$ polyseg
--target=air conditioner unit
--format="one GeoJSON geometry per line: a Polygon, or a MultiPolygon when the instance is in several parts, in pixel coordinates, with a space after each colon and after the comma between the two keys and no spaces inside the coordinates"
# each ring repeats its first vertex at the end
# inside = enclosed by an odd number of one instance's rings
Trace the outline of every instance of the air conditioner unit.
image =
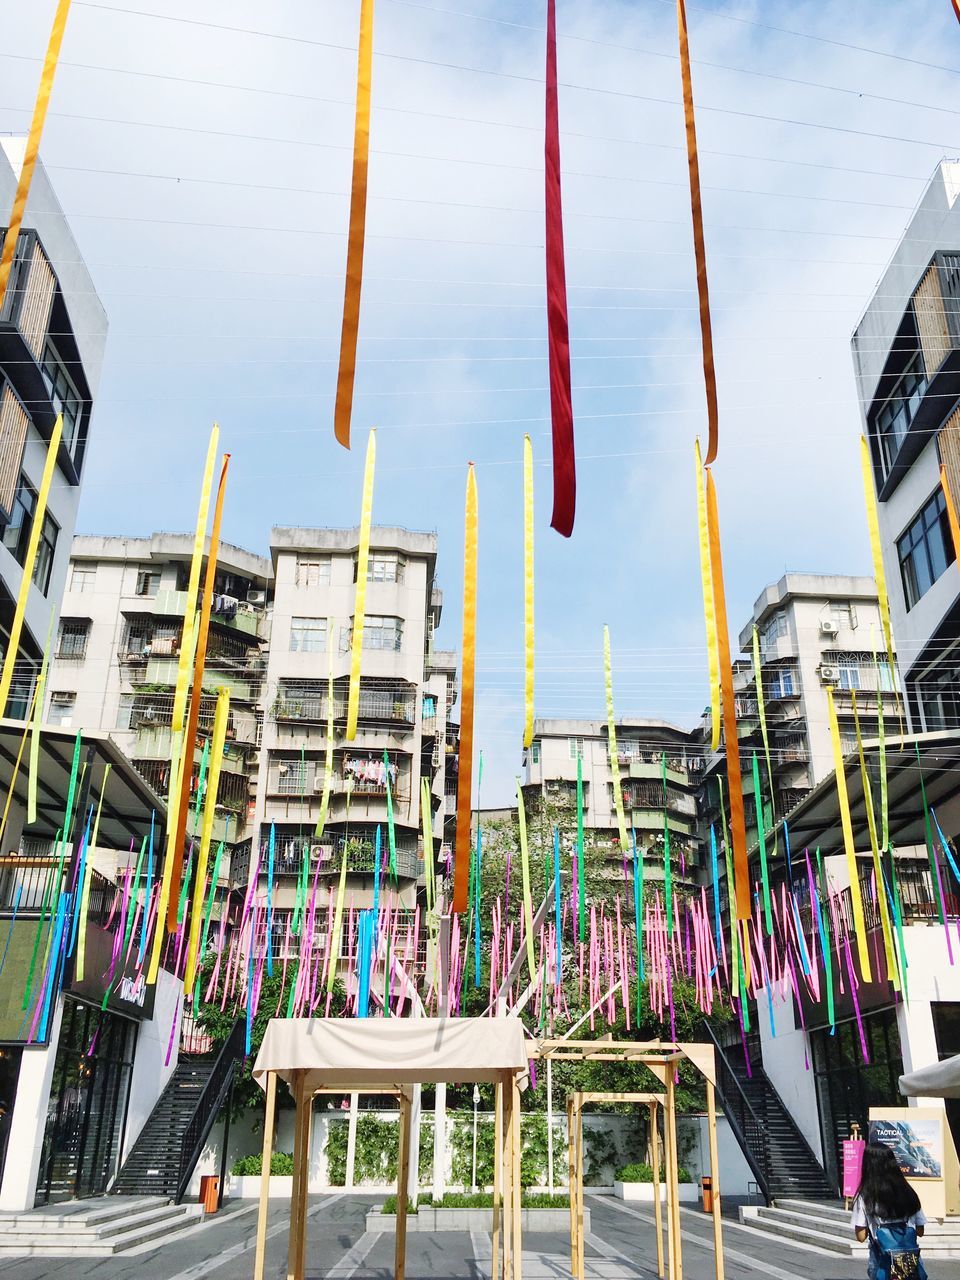
{"type": "Polygon", "coordinates": [[[278,766],[278,773],[285,776],[289,771],[289,765],[281,762],[278,766]]]}
{"type": "Polygon", "coordinates": [[[322,776],[317,776],[314,780],[314,791],[318,793],[322,793],[324,786],[324,780],[322,776]]]}
{"type": "Polygon", "coordinates": [[[840,670],[838,666],[829,664],[821,664],[819,671],[820,678],[823,683],[830,684],[835,684],[839,683],[840,675],[840,670]]]}
{"type": "Polygon", "coordinates": [[[836,636],[839,631],[839,625],[832,619],[821,619],[820,626],[820,633],[825,636],[836,636]]]}
{"type": "Polygon", "coordinates": [[[329,861],[333,855],[333,846],[317,844],[311,846],[311,857],[322,862],[329,861]]]}
{"type": "Polygon", "coordinates": [[[266,604],[266,591],[261,589],[250,589],[246,595],[246,601],[251,604],[262,605],[266,604]]]}

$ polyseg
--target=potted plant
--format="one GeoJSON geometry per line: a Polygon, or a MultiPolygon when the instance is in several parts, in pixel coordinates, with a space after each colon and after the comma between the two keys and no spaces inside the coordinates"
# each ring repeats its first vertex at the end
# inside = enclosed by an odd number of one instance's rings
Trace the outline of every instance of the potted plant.
{"type": "MultiPolygon", "coordinates": [[[[617,1169],[614,1186],[615,1196],[626,1201],[654,1201],[653,1168],[648,1163],[636,1162],[617,1169]]],[[[678,1192],[680,1202],[696,1202],[698,1198],[698,1189],[689,1171],[680,1165],[678,1169],[678,1192]]],[[[662,1201],[666,1201],[666,1191],[664,1183],[664,1169],[660,1170],[660,1194],[662,1201]]]]}

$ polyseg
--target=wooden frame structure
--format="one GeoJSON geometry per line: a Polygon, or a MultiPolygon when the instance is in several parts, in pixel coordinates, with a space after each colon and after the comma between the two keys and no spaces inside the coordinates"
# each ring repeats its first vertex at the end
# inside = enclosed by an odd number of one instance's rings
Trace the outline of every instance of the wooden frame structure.
{"type": "MultiPolygon", "coordinates": [[[[657,1104],[663,1107],[665,1133],[665,1176],[667,1192],[667,1280],[682,1280],[682,1237],[679,1208],[675,1094],[675,1077],[680,1064],[687,1061],[701,1073],[705,1081],[708,1118],[715,1271],[715,1280],[724,1280],[724,1270],[715,1095],[716,1073],[715,1052],[711,1043],[629,1042],[607,1038],[596,1040],[547,1039],[539,1043],[537,1057],[542,1061],[607,1062],[611,1064],[631,1063],[648,1067],[663,1087],[664,1095],[645,1094],[588,1093],[572,1095],[568,1102],[568,1123],[573,1125],[569,1146],[571,1209],[571,1261],[573,1280],[583,1280],[583,1265],[582,1104],[587,1101],[632,1101],[652,1103],[654,1118],[657,1104]]],[[[657,1228],[659,1275],[663,1275],[659,1204],[659,1188],[657,1184],[657,1228]]]]}

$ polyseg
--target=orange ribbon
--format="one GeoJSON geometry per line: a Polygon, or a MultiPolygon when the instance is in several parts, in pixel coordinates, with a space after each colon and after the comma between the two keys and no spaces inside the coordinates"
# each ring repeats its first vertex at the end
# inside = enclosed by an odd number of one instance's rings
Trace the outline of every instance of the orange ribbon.
{"type": "Polygon", "coordinates": [[[746,846],[746,831],[742,787],[742,781],[724,584],[716,492],[711,471],[706,468],[706,497],[719,661],[725,749],[726,757],[737,918],[744,921],[752,918],[750,880],[746,846]]]}
{"type": "Polygon", "coordinates": [[[370,128],[374,0],[361,0],[353,166],[344,304],[338,377],[334,417],[335,435],[338,442],[349,449],[362,283],[370,128]]]}
{"type": "Polygon", "coordinates": [[[467,910],[471,851],[471,807],[474,724],[474,692],[476,617],[478,505],[474,467],[471,462],[468,469],[465,509],[465,541],[464,554],[461,707],[453,902],[452,910],[458,914],[467,910]]]}
{"type": "Polygon", "coordinates": [[[704,463],[707,467],[716,459],[718,443],[718,408],[707,273],[696,130],[685,4],[684,0],[677,0],[677,12],[688,166],[697,278],[702,348],[702,360],[708,412],[708,444],[704,463]]]}
{"type": "MultiPolygon", "coordinates": [[[[940,482],[944,498],[948,521],[954,545],[954,550],[958,566],[960,568],[960,526],[957,511],[949,485],[945,467],[941,462],[940,467],[940,482]]],[[[960,0],[956,0],[959,5],[960,0]]]]}
{"type": "Polygon", "coordinates": [[[2,306],[7,288],[19,233],[34,172],[71,0],[59,0],[43,65],[41,78],[8,227],[0,256],[0,306],[2,306]]]}

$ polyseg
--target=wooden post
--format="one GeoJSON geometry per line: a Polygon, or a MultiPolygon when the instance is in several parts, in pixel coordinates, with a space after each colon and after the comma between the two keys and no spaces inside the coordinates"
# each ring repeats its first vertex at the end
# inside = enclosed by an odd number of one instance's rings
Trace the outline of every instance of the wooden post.
{"type": "Polygon", "coordinates": [[[710,1166],[712,1183],[714,1244],[715,1256],[715,1280],[724,1280],[725,1272],[723,1252],[718,1149],[716,1119],[715,1092],[712,1080],[706,1079],[706,1092],[708,1116],[710,1166]]]}
{"type": "Polygon", "coordinates": [[[399,1100],[400,1117],[399,1124],[399,1142],[397,1188],[395,1259],[395,1280],[404,1280],[407,1225],[407,1208],[410,1156],[411,1124],[411,1100],[407,1089],[401,1088],[399,1100]]]}
{"type": "Polygon", "coordinates": [[[312,1110],[312,1095],[308,1096],[305,1084],[303,1071],[298,1071],[295,1087],[296,1111],[293,1162],[294,1166],[291,1194],[291,1221],[288,1246],[287,1280],[303,1280],[305,1253],[307,1187],[309,1179],[309,1148],[310,1114],[312,1110]]]}
{"type": "Polygon", "coordinates": [[[265,1252],[269,1201],[270,1167],[272,1158],[277,1078],[275,1071],[267,1071],[263,1145],[262,1150],[262,1174],[257,1226],[254,1280],[264,1280],[265,1252]]]}
{"type": "Polygon", "coordinates": [[[513,1280],[512,1222],[512,1205],[513,1199],[512,1132],[514,1111],[512,1086],[510,1081],[504,1081],[502,1102],[503,1108],[503,1144],[501,1155],[503,1166],[503,1280],[513,1280]]]}
{"type": "Polygon", "coordinates": [[[568,1179],[570,1223],[570,1242],[571,1272],[573,1280],[577,1280],[576,1270],[576,1180],[575,1132],[574,1125],[574,1095],[570,1093],[567,1100],[568,1179]]]}
{"type": "Polygon", "coordinates": [[[583,1106],[582,1097],[578,1094],[575,1101],[574,1118],[576,1137],[575,1153],[576,1159],[576,1274],[577,1280],[584,1280],[584,1187],[583,1164],[584,1145],[583,1136],[583,1106]]]}
{"type": "Polygon", "coordinates": [[[664,1260],[660,1170],[660,1149],[658,1127],[658,1118],[657,1103],[649,1104],[651,1135],[653,1177],[657,1254],[657,1269],[660,1280],[664,1279],[664,1260]]]}
{"type": "Polygon", "coordinates": [[[502,1081],[496,1081],[494,1098],[494,1119],[495,1129],[494,1138],[492,1232],[491,1280],[498,1280],[500,1267],[503,1178],[503,1099],[504,1087],[502,1081]]]}
{"type": "Polygon", "coordinates": [[[666,1106],[665,1110],[667,1159],[668,1212],[672,1228],[672,1239],[670,1251],[670,1280],[682,1280],[682,1248],[680,1232],[677,1143],[675,1105],[675,1091],[672,1065],[666,1071],[666,1106]]]}
{"type": "Polygon", "coordinates": [[[510,1086],[513,1114],[511,1176],[513,1187],[512,1216],[512,1232],[513,1274],[514,1280],[522,1280],[522,1229],[521,1224],[522,1202],[521,1156],[521,1117],[520,1094],[516,1076],[512,1076],[510,1086]]]}

